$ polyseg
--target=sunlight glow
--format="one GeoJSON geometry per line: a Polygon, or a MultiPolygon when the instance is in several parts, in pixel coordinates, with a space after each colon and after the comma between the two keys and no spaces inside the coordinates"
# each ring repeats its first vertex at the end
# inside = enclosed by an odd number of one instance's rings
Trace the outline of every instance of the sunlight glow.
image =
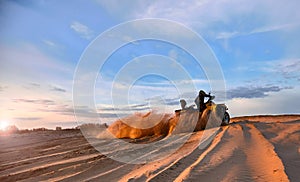
{"type": "Polygon", "coordinates": [[[1,122],[0,120],[0,130],[5,131],[7,128],[9,124],[9,122],[7,121],[2,120],[1,122]]]}

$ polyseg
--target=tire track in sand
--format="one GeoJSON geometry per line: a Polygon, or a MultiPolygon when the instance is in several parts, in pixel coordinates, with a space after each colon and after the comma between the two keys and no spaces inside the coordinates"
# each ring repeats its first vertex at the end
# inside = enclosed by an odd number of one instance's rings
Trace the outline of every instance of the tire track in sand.
{"type": "MultiPolygon", "coordinates": [[[[136,167],[136,164],[135,166],[132,164],[125,164],[119,163],[121,164],[108,170],[95,175],[89,176],[91,177],[84,179],[88,181],[107,180],[113,177],[114,179],[118,179],[128,175],[129,174],[131,174],[132,169],[136,167]],[[118,175],[113,174],[113,173],[117,173],[118,175]]],[[[164,145],[160,148],[155,149],[137,158],[132,161],[133,162],[142,158],[145,158],[151,155],[155,155],[155,153],[158,153],[162,150],[164,150],[171,147],[178,142],[185,139],[188,136],[184,135],[177,135],[173,141],[172,138],[170,142],[169,143],[167,138],[161,141],[164,145]]],[[[131,149],[128,151],[134,152],[135,149],[131,149]]],[[[70,179],[65,179],[68,180],[70,179]]]]}
{"type": "Polygon", "coordinates": [[[251,138],[245,141],[247,141],[244,148],[247,156],[247,161],[255,180],[262,181],[289,181],[287,176],[284,170],[284,166],[280,158],[275,151],[273,146],[262,134],[253,124],[246,124],[246,126],[250,128],[249,133],[250,131],[251,138]]]}
{"type": "Polygon", "coordinates": [[[274,150],[274,146],[268,141],[254,125],[247,122],[240,122],[229,126],[228,132],[221,140],[218,147],[213,148],[209,154],[205,156],[205,159],[200,155],[197,161],[192,164],[177,177],[175,181],[192,181],[200,179],[206,181],[219,181],[231,178],[230,180],[242,181],[288,181],[288,178],[284,170],[284,167],[281,160],[274,150]]]}
{"type": "MultiPolygon", "coordinates": [[[[159,161],[154,162],[146,164],[135,170],[124,176],[120,181],[136,180],[145,181],[149,181],[156,178],[156,177],[161,175],[166,171],[173,170],[174,167],[179,165],[180,164],[184,164],[182,160],[186,158],[184,157],[189,157],[193,151],[198,150],[194,153],[198,154],[200,150],[198,148],[200,139],[202,141],[201,145],[202,144],[210,141],[210,136],[203,136],[204,132],[200,130],[200,132],[193,133],[193,134],[188,141],[186,141],[184,145],[174,153],[167,157],[159,161]]],[[[218,132],[219,129],[213,128],[215,129],[210,129],[211,132],[218,132]]],[[[185,159],[190,162],[191,159],[185,159]]],[[[224,132],[223,130],[221,133],[224,132]]]]}

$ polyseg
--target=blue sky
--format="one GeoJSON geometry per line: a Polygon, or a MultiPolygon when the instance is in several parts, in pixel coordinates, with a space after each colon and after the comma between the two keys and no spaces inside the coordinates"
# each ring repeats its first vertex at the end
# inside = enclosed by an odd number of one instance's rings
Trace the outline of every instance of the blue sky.
{"type": "MultiPolygon", "coordinates": [[[[299,113],[300,84],[300,15],[298,8],[300,4],[298,0],[284,1],[240,1],[234,0],[212,1],[203,0],[199,1],[133,1],[99,0],[85,1],[81,0],[69,1],[47,1],[43,0],[27,1],[18,1],[0,1],[0,12],[0,96],[1,100],[0,109],[0,120],[9,122],[21,128],[46,127],[52,128],[56,126],[71,127],[77,125],[73,112],[72,93],[73,76],[77,65],[83,52],[90,43],[99,35],[110,28],[124,22],[144,18],[158,18],[174,21],[184,25],[202,36],[214,53],[220,63],[225,79],[227,99],[223,100],[229,107],[231,115],[236,116],[242,115],[265,114],[299,113]]],[[[192,56],[177,46],[169,43],[152,40],[145,40],[126,45],[119,49],[108,59],[103,67],[99,72],[100,76],[96,82],[95,102],[103,122],[112,122],[117,113],[123,116],[129,113],[138,111],[143,112],[154,106],[163,107],[167,113],[179,107],[178,99],[185,98],[191,105],[195,96],[195,91],[178,94],[171,82],[162,76],[154,75],[149,75],[139,79],[135,82],[127,96],[129,100],[127,105],[122,105],[114,110],[110,99],[112,82],[122,67],[136,58],[148,54],[156,54],[174,59],[189,73],[197,89],[204,89],[210,92],[210,86],[202,68],[198,66],[192,56]]],[[[92,120],[99,116],[85,106],[81,106],[81,113],[92,120]]],[[[163,62],[157,66],[165,67],[166,73],[174,71],[163,62]]],[[[115,85],[118,92],[122,85],[115,85]]],[[[184,39],[184,35],[177,35],[184,39]]],[[[129,72],[126,76],[131,77],[129,72]]],[[[187,80],[176,80],[183,82],[187,80]]]]}

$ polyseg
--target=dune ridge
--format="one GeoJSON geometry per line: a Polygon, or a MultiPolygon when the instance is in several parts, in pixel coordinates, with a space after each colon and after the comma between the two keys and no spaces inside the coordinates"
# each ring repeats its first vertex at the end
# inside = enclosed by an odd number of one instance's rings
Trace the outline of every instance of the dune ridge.
{"type": "MultiPolygon", "coordinates": [[[[86,140],[79,131],[50,131],[22,134],[17,134],[9,136],[0,136],[0,181],[100,181],[200,181],[298,181],[300,175],[298,171],[300,164],[300,115],[252,116],[233,118],[231,124],[217,129],[210,128],[217,133],[207,147],[201,147],[200,139],[204,136],[204,131],[194,132],[188,139],[183,146],[170,155],[158,161],[154,161],[143,164],[128,164],[115,161],[98,152],[86,140]]],[[[119,155],[120,152],[129,153],[135,151],[121,144],[119,140],[106,139],[99,141],[95,140],[95,145],[100,146],[107,151],[108,156],[119,155]]],[[[179,138],[173,142],[167,142],[158,150],[162,151],[172,149],[186,134],[175,134],[179,138]]],[[[143,138],[132,142],[146,142],[152,138],[143,138]]],[[[210,141],[210,138],[203,138],[202,142],[210,141]]]]}

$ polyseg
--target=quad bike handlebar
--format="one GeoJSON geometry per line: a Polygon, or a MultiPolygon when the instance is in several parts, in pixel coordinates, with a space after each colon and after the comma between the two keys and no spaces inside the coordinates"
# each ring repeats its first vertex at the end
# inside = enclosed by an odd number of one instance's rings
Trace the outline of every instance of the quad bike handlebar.
{"type": "Polygon", "coordinates": [[[212,101],[215,97],[216,96],[211,96],[210,94],[209,99],[209,101],[212,101]]]}
{"type": "Polygon", "coordinates": [[[208,96],[209,98],[206,103],[210,103],[211,101],[215,99],[215,96],[214,96],[209,93],[208,96]]]}

